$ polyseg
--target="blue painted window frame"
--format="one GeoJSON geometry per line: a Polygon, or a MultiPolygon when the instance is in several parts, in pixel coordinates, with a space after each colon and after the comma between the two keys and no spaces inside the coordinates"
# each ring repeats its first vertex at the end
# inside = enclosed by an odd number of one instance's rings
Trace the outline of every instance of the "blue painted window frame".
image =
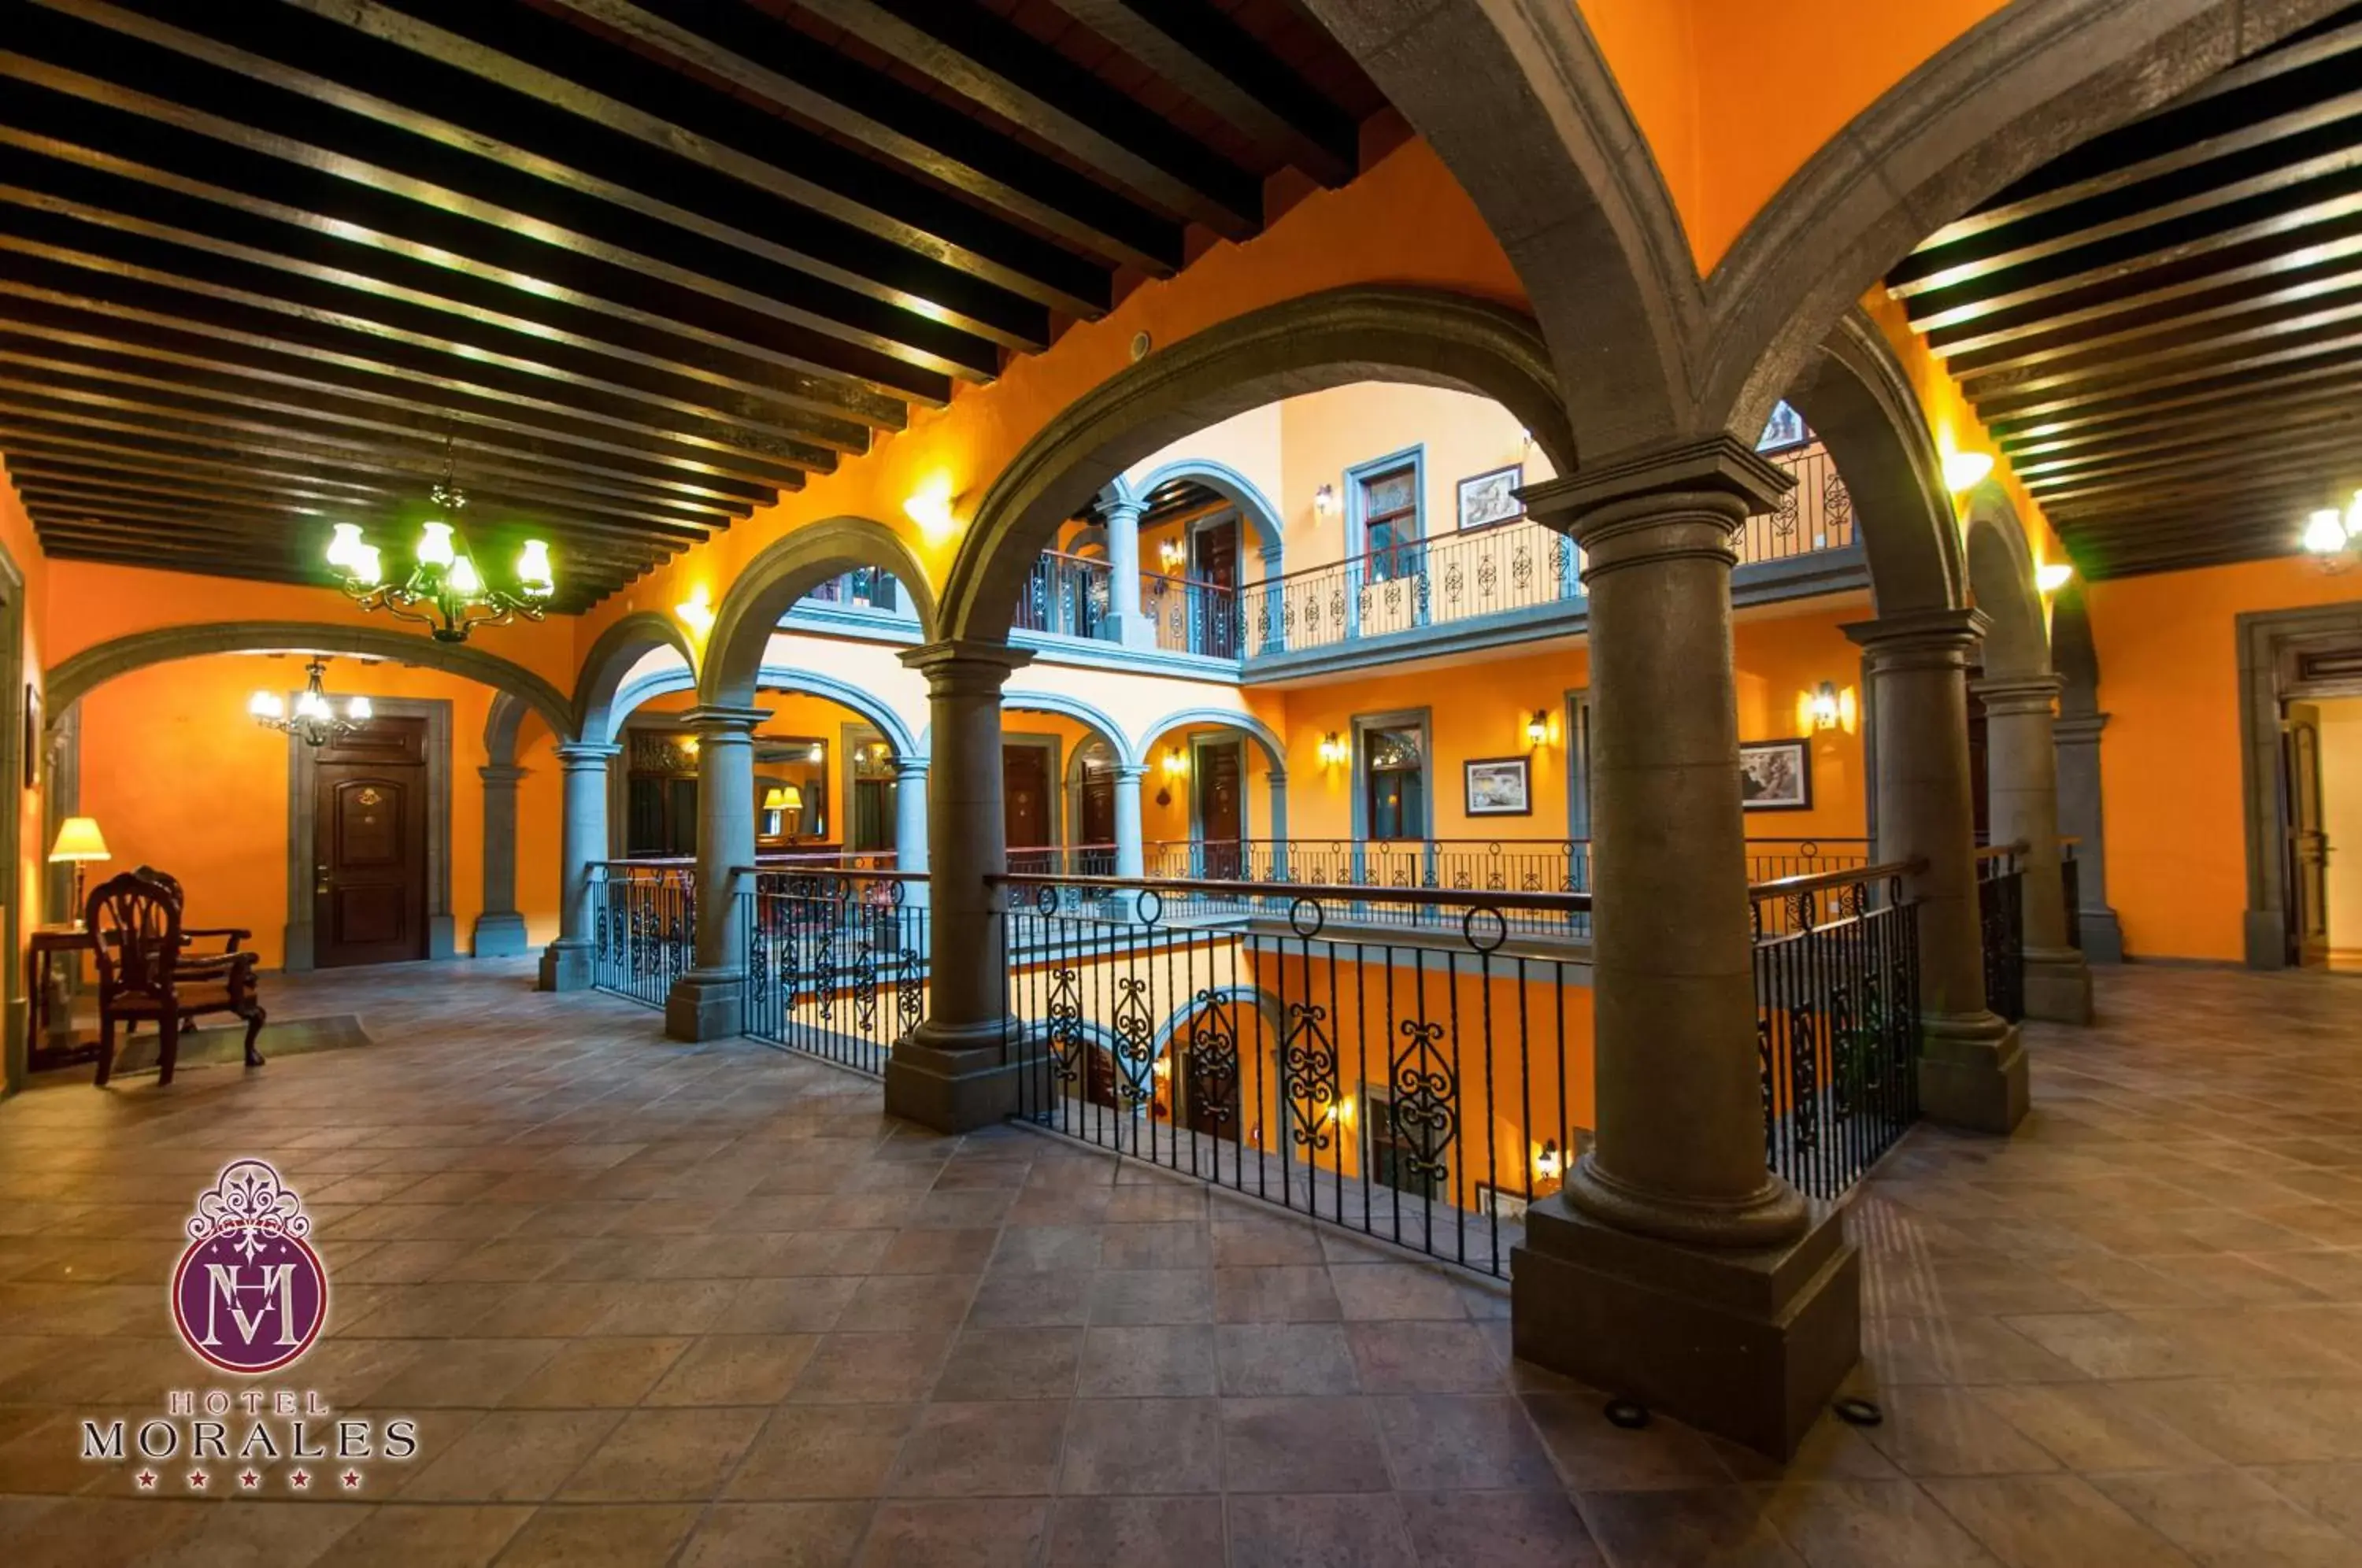
{"type": "Polygon", "coordinates": [[[1344,472],[1345,554],[1349,562],[1346,589],[1349,637],[1360,635],[1360,603],[1362,590],[1374,581],[1407,578],[1414,581],[1414,625],[1428,624],[1430,607],[1425,581],[1425,544],[1429,538],[1424,443],[1420,443],[1350,467],[1344,472]],[[1414,502],[1411,517],[1416,539],[1407,548],[1407,569],[1377,577],[1370,572],[1365,483],[1406,467],[1410,469],[1414,502]]]}

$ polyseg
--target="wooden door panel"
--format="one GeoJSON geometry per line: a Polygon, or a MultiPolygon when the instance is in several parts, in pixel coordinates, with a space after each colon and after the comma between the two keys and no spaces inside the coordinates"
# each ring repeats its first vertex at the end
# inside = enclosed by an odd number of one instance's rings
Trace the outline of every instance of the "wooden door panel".
{"type": "Polygon", "coordinates": [[[425,723],[415,719],[385,719],[323,753],[315,764],[314,844],[315,964],[328,967],[425,958],[426,899],[425,723]]]}
{"type": "Polygon", "coordinates": [[[1242,747],[1236,743],[1199,747],[1198,755],[1198,805],[1204,875],[1215,880],[1238,880],[1243,870],[1244,812],[1242,747]]]}
{"type": "Polygon", "coordinates": [[[2290,703],[2283,725],[2283,797],[2288,835],[2288,911],[2293,959],[2300,964],[2325,963],[2330,944],[2326,869],[2330,847],[2324,830],[2322,767],[2318,707],[2309,703],[2290,703]]]}

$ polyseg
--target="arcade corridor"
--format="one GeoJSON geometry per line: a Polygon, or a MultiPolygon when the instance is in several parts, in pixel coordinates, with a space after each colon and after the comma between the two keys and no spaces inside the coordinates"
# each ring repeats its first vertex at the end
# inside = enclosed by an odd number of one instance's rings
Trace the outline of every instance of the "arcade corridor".
{"type": "Polygon", "coordinates": [[[2362,1554],[2362,992],[2346,977],[2136,967],[2101,974],[2097,1028],[2029,1027],[2036,1109],[2008,1142],[1918,1129],[1857,1198],[1848,1226],[1865,1255],[1865,1364],[1849,1386],[1882,1405],[1884,1425],[1860,1431],[1826,1418],[1787,1472],[1661,1418],[1640,1433],[1608,1426],[1600,1393],[1512,1363],[1501,1296],[1326,1231],[1017,1129],[945,1139],[882,1119],[874,1083],[745,1042],[667,1044],[649,1012],[609,998],[535,996],[517,963],[385,969],[279,988],[284,1016],[351,1008],[377,1044],[235,1066],[188,1066],[169,1092],[137,1076],[102,1096],[74,1075],[25,1096],[0,1132],[19,1196],[0,1222],[0,1515],[14,1562],[520,1562],[1113,1563],[1759,1564],[2350,1563],[2362,1554]],[[335,1408],[417,1419],[417,1458],[373,1467],[358,1498],[131,1499],[134,1466],[79,1463],[76,1425],[204,1381],[154,1309],[193,1192],[226,1158],[261,1147],[284,1155],[335,1286],[329,1330],[301,1378],[335,1408]]]}

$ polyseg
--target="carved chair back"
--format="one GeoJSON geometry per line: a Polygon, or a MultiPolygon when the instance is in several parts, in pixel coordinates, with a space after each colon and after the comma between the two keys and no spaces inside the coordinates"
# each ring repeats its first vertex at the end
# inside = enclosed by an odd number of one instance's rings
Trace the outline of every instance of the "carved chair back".
{"type": "Polygon", "coordinates": [[[86,928],[92,934],[103,999],[127,991],[170,1000],[181,941],[181,911],[176,888],[169,889],[135,871],[116,876],[90,892],[85,907],[86,928]]]}

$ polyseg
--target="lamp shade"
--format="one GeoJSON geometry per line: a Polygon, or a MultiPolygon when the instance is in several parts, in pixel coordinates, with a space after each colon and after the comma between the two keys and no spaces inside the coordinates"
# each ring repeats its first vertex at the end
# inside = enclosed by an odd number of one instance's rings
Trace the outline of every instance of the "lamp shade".
{"type": "Polygon", "coordinates": [[[85,862],[108,860],[111,856],[98,825],[92,817],[73,815],[62,823],[48,858],[52,862],[85,862]]]}
{"type": "Polygon", "coordinates": [[[800,788],[792,784],[782,786],[774,786],[767,791],[762,808],[767,812],[801,811],[803,803],[800,788]]]}

